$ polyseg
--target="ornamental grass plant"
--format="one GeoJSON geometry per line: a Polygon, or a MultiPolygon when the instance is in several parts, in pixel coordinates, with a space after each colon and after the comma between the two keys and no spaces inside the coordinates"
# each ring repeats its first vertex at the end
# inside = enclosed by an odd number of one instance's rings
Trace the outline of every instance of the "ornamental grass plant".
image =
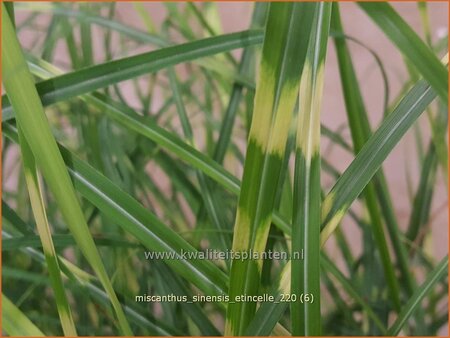
{"type": "Polygon", "coordinates": [[[448,10],[448,4],[369,2],[342,4],[335,2],[180,3],[110,2],[2,2],[1,76],[2,91],[2,331],[9,336],[179,336],[321,336],[356,336],[436,335],[448,333],[448,141],[448,17],[444,28],[435,25],[448,10]],[[362,41],[349,15],[374,31],[377,39],[362,41]],[[237,14],[247,13],[246,21],[238,23],[237,14]],[[361,55],[369,67],[361,70],[361,55]],[[397,159],[402,148],[410,152],[397,159]],[[392,64],[383,53],[393,54],[392,64]]]}

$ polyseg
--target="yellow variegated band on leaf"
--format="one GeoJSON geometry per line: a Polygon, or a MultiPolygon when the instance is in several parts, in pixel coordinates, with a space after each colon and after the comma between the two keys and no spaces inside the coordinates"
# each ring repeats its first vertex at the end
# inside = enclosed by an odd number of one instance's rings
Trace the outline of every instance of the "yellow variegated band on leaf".
{"type": "Polygon", "coordinates": [[[306,112],[311,111],[311,114],[301,113],[299,119],[297,137],[297,147],[305,152],[304,154],[308,165],[310,164],[310,160],[314,154],[318,153],[320,144],[320,115],[324,76],[324,65],[323,61],[313,75],[311,62],[308,59],[305,63],[300,86],[300,91],[302,94],[299,101],[299,112],[306,112]]]}
{"type": "Polygon", "coordinates": [[[19,128],[19,138],[25,179],[37,228],[42,245],[42,247],[47,264],[51,283],[54,291],[57,308],[64,334],[68,336],[76,336],[77,333],[62,281],[58,260],[51,236],[51,231],[47,219],[44,202],[42,196],[42,192],[33,155],[28,144],[19,128]]]}
{"type": "Polygon", "coordinates": [[[321,191],[320,178],[320,115],[323,85],[324,67],[331,13],[331,3],[321,2],[315,14],[307,56],[301,78],[299,97],[299,110],[297,134],[297,144],[295,165],[293,218],[292,233],[292,253],[304,250],[305,256],[303,260],[293,260],[291,270],[291,293],[295,299],[291,304],[292,334],[296,336],[317,336],[321,334],[320,291],[320,210],[321,191]],[[301,300],[305,294],[316,300],[309,302],[301,300]]]}
{"type": "Polygon", "coordinates": [[[271,129],[272,117],[272,111],[275,93],[275,85],[276,81],[275,74],[269,65],[265,64],[268,63],[263,59],[261,62],[261,68],[258,80],[258,86],[255,94],[254,107],[254,117],[252,120],[249,136],[249,140],[253,140],[261,149],[262,152],[265,152],[267,148],[268,138],[271,129]]]}
{"type": "MultiPolygon", "coordinates": [[[[315,3],[271,3],[267,21],[258,81],[256,88],[255,100],[241,187],[234,230],[233,251],[251,250],[261,253],[265,250],[277,188],[293,111],[297,98],[301,72],[306,55],[312,18],[316,7],[315,3]]],[[[231,265],[229,294],[231,302],[228,306],[225,330],[225,335],[243,335],[256,310],[256,302],[233,302],[234,297],[241,294],[256,295],[259,289],[262,261],[250,259],[245,261],[235,260],[231,265]]]]}

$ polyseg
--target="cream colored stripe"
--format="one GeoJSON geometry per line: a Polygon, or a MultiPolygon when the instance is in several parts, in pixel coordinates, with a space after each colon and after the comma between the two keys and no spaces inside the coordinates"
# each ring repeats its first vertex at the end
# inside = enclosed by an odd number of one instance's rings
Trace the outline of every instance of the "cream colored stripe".
{"type": "Polygon", "coordinates": [[[249,137],[249,140],[253,140],[257,145],[261,147],[263,153],[266,152],[272,120],[272,111],[274,99],[275,87],[275,76],[271,66],[262,60],[260,75],[254,101],[253,115],[249,137]]]}

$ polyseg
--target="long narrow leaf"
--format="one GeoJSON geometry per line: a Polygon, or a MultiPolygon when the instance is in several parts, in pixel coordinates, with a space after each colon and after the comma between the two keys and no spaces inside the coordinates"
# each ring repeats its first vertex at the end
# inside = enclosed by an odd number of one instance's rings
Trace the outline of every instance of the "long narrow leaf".
{"type": "MultiPolygon", "coordinates": [[[[337,54],[346,108],[354,149],[355,156],[359,152],[371,135],[371,130],[364,104],[350,54],[347,47],[345,39],[335,39],[335,43],[337,54]]],[[[370,218],[371,228],[376,245],[379,252],[384,271],[385,278],[388,285],[394,308],[398,311],[400,307],[400,294],[398,282],[395,276],[394,267],[388,248],[386,237],[384,232],[381,214],[377,202],[376,188],[374,183],[370,182],[363,191],[363,194],[370,218]]],[[[339,4],[335,3],[333,13],[333,27],[338,30],[343,30],[340,17],[339,4]]],[[[396,240],[395,244],[399,243],[398,229],[398,224],[390,224],[391,232],[396,240]]],[[[401,262],[404,263],[405,259],[404,251],[401,251],[401,262]]],[[[388,199],[388,195],[384,190],[382,195],[384,199],[388,199]]],[[[409,277],[409,273],[407,269],[404,274],[409,277]]],[[[382,171],[378,176],[382,177],[382,171]]],[[[388,207],[391,203],[385,203],[388,207]]],[[[406,263],[401,266],[405,267],[406,263]]],[[[391,220],[395,220],[394,216],[391,220]]]]}
{"type": "MultiPolygon", "coordinates": [[[[269,10],[258,83],[256,89],[254,110],[248,143],[241,189],[239,199],[233,238],[233,251],[242,253],[251,251],[261,254],[265,249],[279,176],[292,114],[297,96],[300,76],[306,54],[312,17],[315,10],[315,4],[303,3],[272,3],[269,10]]],[[[229,296],[231,301],[227,307],[225,335],[242,335],[253,316],[256,308],[256,302],[234,302],[236,296],[243,294],[254,295],[258,293],[262,264],[262,259],[247,259],[243,260],[234,260],[231,267],[229,296]]]]}
{"type": "Polygon", "coordinates": [[[435,181],[437,168],[437,162],[438,162],[436,150],[434,143],[430,143],[423,165],[418,189],[414,198],[412,210],[406,235],[409,241],[414,242],[419,234],[421,227],[427,224],[431,209],[431,205],[433,193],[433,189],[435,181]]]}
{"type": "Polygon", "coordinates": [[[116,313],[122,333],[130,335],[131,331],[98,252],[92,239],[68,174],[53,136],[35,87],[10,20],[2,3],[2,60],[3,82],[7,93],[15,110],[17,120],[40,168],[57,202],[63,216],[72,233],[76,239],[80,249],[92,266],[110,297],[113,306],[116,313]]]}
{"type": "Polygon", "coordinates": [[[21,133],[19,128],[19,138],[25,177],[30,198],[31,204],[36,222],[36,226],[39,234],[47,264],[48,270],[54,293],[59,316],[65,336],[76,336],[77,334],[70,307],[68,303],[61,276],[61,272],[53,243],[50,227],[48,223],[44,202],[42,196],[42,188],[38,178],[38,173],[33,155],[27,141],[21,133]]]}
{"type": "Polygon", "coordinates": [[[322,2],[318,6],[314,20],[308,48],[308,53],[301,78],[299,98],[299,112],[297,132],[297,145],[295,167],[294,196],[292,240],[292,258],[296,253],[305,251],[305,258],[292,260],[291,292],[297,299],[291,303],[292,334],[296,336],[316,336],[321,334],[320,293],[320,206],[321,198],[320,175],[320,116],[326,53],[331,13],[331,3],[322,2]],[[314,302],[301,302],[302,295],[312,295],[314,302]]]}
{"type": "Polygon", "coordinates": [[[407,93],[403,99],[394,110],[383,122],[376,132],[370,138],[340,178],[326,197],[322,205],[322,222],[324,226],[321,233],[321,244],[323,245],[334,230],[351,204],[361,192],[375,174],[385,159],[401,138],[423,112],[436,96],[436,94],[433,90],[425,81],[421,80],[407,93]]]}
{"type": "MultiPolygon", "coordinates": [[[[262,37],[260,31],[245,31],[204,39],[164,48],[154,51],[92,66],[41,82],[35,85],[44,106],[66,99],[97,90],[104,87],[148,73],[155,72],[163,68],[211,55],[259,43],[262,37]]],[[[11,117],[12,108],[8,99],[3,96],[2,101],[2,122],[11,117]]]]}
{"type": "Polygon", "coordinates": [[[394,323],[386,334],[394,336],[398,335],[405,324],[414,311],[420,304],[424,297],[430,292],[437,282],[438,282],[445,276],[448,269],[448,255],[442,259],[425,281],[416,291],[413,295],[405,305],[397,318],[394,323]]]}
{"type": "Polygon", "coordinates": [[[35,325],[35,324],[28,319],[22,311],[13,304],[9,298],[2,294],[2,328],[8,335],[13,336],[45,336],[35,325]]]}
{"type": "Polygon", "coordinates": [[[426,45],[411,28],[392,7],[388,2],[358,2],[359,6],[365,11],[386,35],[390,39],[393,41],[406,58],[408,58],[421,74],[430,84],[442,99],[448,104],[448,72],[431,50],[426,45]]]}

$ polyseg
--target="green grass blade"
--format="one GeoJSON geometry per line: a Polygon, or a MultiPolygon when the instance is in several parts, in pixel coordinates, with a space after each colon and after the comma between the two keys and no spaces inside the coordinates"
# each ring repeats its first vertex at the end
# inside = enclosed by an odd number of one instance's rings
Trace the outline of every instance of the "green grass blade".
{"type": "Polygon", "coordinates": [[[322,2],[318,6],[314,19],[308,49],[308,53],[301,78],[299,98],[299,112],[297,132],[297,142],[294,184],[294,199],[292,233],[292,253],[305,251],[304,259],[292,260],[291,287],[291,293],[297,297],[297,301],[291,302],[291,312],[292,332],[293,336],[317,336],[321,334],[320,292],[320,207],[321,197],[320,174],[320,115],[324,76],[325,61],[331,14],[331,3],[322,2]],[[314,295],[314,302],[300,302],[302,294],[314,295]]]}
{"type": "MultiPolygon", "coordinates": [[[[16,250],[24,247],[37,248],[42,248],[42,243],[40,240],[39,236],[33,235],[26,235],[2,240],[2,251],[7,251],[16,250]]],[[[139,246],[139,244],[129,242],[120,238],[116,238],[116,236],[102,236],[102,238],[93,238],[97,246],[111,246],[124,247],[135,248],[139,246]]],[[[55,248],[64,248],[76,245],[76,243],[71,235],[52,235],[53,243],[55,248]]],[[[9,217],[4,218],[8,219],[9,217]]]]}
{"type": "Polygon", "coordinates": [[[35,324],[28,319],[22,311],[13,304],[9,298],[8,298],[2,293],[1,301],[2,305],[2,328],[8,335],[13,336],[45,336],[35,325],[35,324]]]}
{"type": "Polygon", "coordinates": [[[143,4],[138,2],[137,3],[133,3],[133,7],[134,9],[139,15],[146,28],[146,32],[153,33],[157,30],[154,22],[149,13],[143,4]]]}
{"type": "Polygon", "coordinates": [[[52,15],[47,34],[46,34],[44,43],[42,44],[44,45],[43,50],[41,56],[44,60],[51,62],[53,59],[53,54],[55,50],[56,45],[58,41],[58,36],[60,32],[59,28],[60,22],[60,18],[57,17],[52,15]]]}
{"type": "Polygon", "coordinates": [[[267,336],[271,335],[274,328],[277,323],[278,322],[288,306],[288,302],[279,302],[281,294],[289,294],[291,291],[290,283],[291,275],[291,262],[287,262],[281,271],[280,275],[277,279],[275,285],[271,287],[270,293],[278,302],[267,302],[262,303],[246,330],[244,335],[253,336],[267,336]]]}
{"type": "Polygon", "coordinates": [[[82,66],[82,62],[80,54],[76,43],[75,32],[68,18],[63,17],[61,20],[61,25],[62,29],[65,33],[64,39],[70,57],[71,65],[72,69],[77,69],[82,66]]]}
{"type": "MultiPolygon", "coordinates": [[[[92,36],[92,32],[90,23],[84,22],[80,26],[81,50],[83,58],[83,67],[89,67],[93,62],[94,58],[93,53],[92,36]]],[[[91,7],[89,3],[81,3],[80,6],[83,11],[87,13],[91,13],[91,7]]]]}
{"type": "Polygon", "coordinates": [[[439,163],[442,168],[444,179],[445,184],[448,185],[448,153],[449,153],[447,144],[446,140],[446,136],[448,127],[448,109],[446,105],[439,101],[438,106],[438,112],[434,118],[428,113],[432,131],[432,138],[436,151],[439,163]]]}
{"type": "MultiPolygon", "coordinates": [[[[371,134],[369,122],[360,90],[349,52],[345,40],[337,38],[335,44],[337,53],[342,86],[344,93],[346,108],[354,149],[355,156],[359,152],[371,134]]],[[[399,286],[395,274],[386,239],[384,233],[382,220],[380,210],[377,204],[376,188],[371,181],[365,189],[363,193],[370,218],[372,232],[382,261],[385,276],[390,292],[394,308],[398,311],[400,307],[400,295],[399,286]]],[[[333,28],[342,32],[342,27],[338,4],[334,4],[333,19],[333,28]]],[[[399,239],[398,232],[392,231],[396,235],[399,243],[399,239]]],[[[392,227],[397,227],[395,223],[392,227]]]]}
{"type": "MultiPolygon", "coordinates": [[[[53,243],[50,227],[48,222],[43,199],[42,188],[38,176],[38,172],[32,152],[19,127],[19,136],[23,167],[23,170],[32,208],[36,222],[36,226],[39,234],[39,237],[45,257],[51,283],[55,297],[58,312],[64,335],[69,336],[77,336],[77,333],[72,314],[66,295],[61,276],[61,273],[55,249],[53,243]]],[[[9,15],[14,25],[14,14],[10,10],[9,15]]],[[[11,2],[10,7],[13,8],[11,2]]]]}
{"type": "Polygon", "coordinates": [[[386,118],[378,129],[370,138],[343,174],[338,180],[330,192],[326,197],[322,205],[322,222],[324,226],[321,233],[321,244],[323,245],[332,233],[350,205],[357,197],[375,174],[385,159],[401,138],[423,112],[436,96],[436,94],[430,86],[425,82],[421,80],[408,92],[391,114],[386,118]]]}
{"type": "Polygon", "coordinates": [[[425,1],[421,1],[417,3],[417,4],[420,15],[421,20],[425,39],[427,45],[430,47],[432,46],[432,36],[428,10],[428,5],[425,1]]]}
{"type": "Polygon", "coordinates": [[[15,19],[15,15],[14,4],[13,2],[5,2],[5,7],[10,19],[11,19],[11,24],[12,22],[13,27],[16,27],[15,19]]]}
{"type": "Polygon", "coordinates": [[[57,202],[61,212],[69,228],[76,239],[80,249],[92,266],[110,297],[118,319],[123,334],[131,335],[131,331],[126,319],[91,236],[66,169],[52,134],[32,78],[30,74],[12,25],[4,7],[2,4],[2,43],[4,47],[2,51],[2,79],[9,98],[16,113],[16,117],[26,140],[30,146],[38,166],[42,172],[57,202]]]}
{"type": "Polygon", "coordinates": [[[38,178],[38,173],[33,155],[29,146],[26,140],[19,129],[19,137],[24,173],[30,198],[32,208],[45,257],[50,278],[63,331],[66,336],[76,336],[77,334],[70,307],[68,303],[63,283],[61,278],[61,274],[55,249],[53,244],[51,231],[48,222],[44,202],[42,196],[42,188],[38,178]]]}
{"type": "MultiPolygon", "coordinates": [[[[296,3],[272,3],[269,10],[263,47],[259,78],[256,90],[254,112],[249,136],[242,183],[238,204],[233,241],[233,252],[247,252],[251,250],[260,254],[264,252],[270,225],[275,196],[293,109],[297,98],[300,75],[306,55],[312,17],[316,4],[296,3]]],[[[247,260],[234,260],[231,267],[229,296],[232,302],[228,305],[225,331],[225,335],[242,335],[254,315],[256,302],[238,302],[232,303],[235,297],[242,294],[254,295],[258,293],[261,274],[262,260],[249,259],[247,260]]]]}
{"type": "MultiPolygon", "coordinates": [[[[35,85],[44,106],[59,101],[94,91],[101,88],[148,73],[152,73],[164,68],[203,57],[213,55],[227,51],[248,46],[259,43],[262,37],[260,31],[243,31],[204,39],[164,48],[154,51],[96,65],[41,82],[35,85]]],[[[11,117],[11,107],[8,99],[2,97],[2,122],[11,117]]]]}
{"type": "Polygon", "coordinates": [[[390,87],[386,69],[378,53],[371,48],[365,43],[353,37],[349,36],[345,34],[337,27],[332,27],[330,35],[336,39],[344,39],[350,42],[352,42],[360,46],[366,50],[372,56],[380,71],[380,74],[382,78],[384,90],[383,109],[383,115],[387,114],[390,100],[390,87]]]}
{"type": "Polygon", "coordinates": [[[409,224],[406,235],[409,241],[414,242],[419,234],[422,226],[426,226],[428,222],[431,209],[431,205],[433,194],[433,189],[436,177],[438,160],[436,150],[434,143],[431,142],[424,160],[418,189],[414,198],[411,215],[410,216],[409,224]]]}
{"type": "Polygon", "coordinates": [[[425,296],[431,291],[437,282],[438,282],[447,275],[448,267],[448,255],[446,255],[435,268],[422,285],[417,289],[413,295],[405,305],[397,318],[392,326],[388,329],[387,335],[391,336],[395,336],[399,334],[401,330],[406,323],[409,318],[420,305],[425,296]]]}
{"type": "Polygon", "coordinates": [[[392,7],[388,2],[358,2],[359,6],[364,10],[386,35],[393,42],[406,58],[408,58],[421,74],[431,85],[447,105],[448,103],[448,72],[436,56],[392,7]]]}

